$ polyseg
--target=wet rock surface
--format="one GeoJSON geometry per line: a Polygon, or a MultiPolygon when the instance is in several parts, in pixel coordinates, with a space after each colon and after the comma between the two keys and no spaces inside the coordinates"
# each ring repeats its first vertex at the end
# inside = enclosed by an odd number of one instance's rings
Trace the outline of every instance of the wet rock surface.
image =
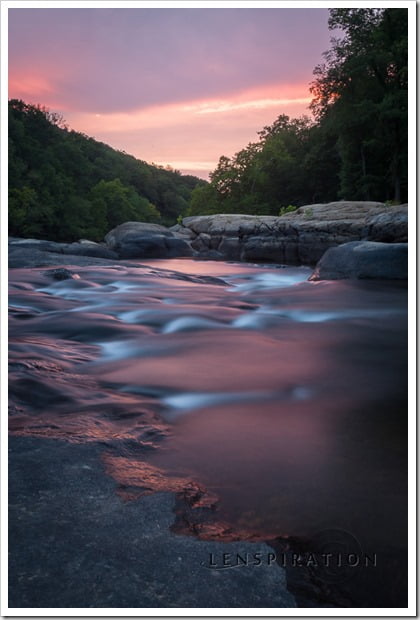
{"type": "Polygon", "coordinates": [[[115,493],[115,483],[104,474],[100,459],[101,448],[97,445],[77,445],[58,440],[11,437],[9,445],[10,462],[9,569],[9,607],[89,607],[141,608],[154,607],[296,607],[294,598],[285,587],[285,571],[276,564],[249,565],[227,570],[214,570],[209,565],[227,554],[252,557],[257,551],[267,558],[273,550],[264,543],[228,543],[200,541],[193,537],[176,535],[169,530],[174,520],[174,494],[160,493],[143,497],[139,501],[123,502],[115,493]]]}

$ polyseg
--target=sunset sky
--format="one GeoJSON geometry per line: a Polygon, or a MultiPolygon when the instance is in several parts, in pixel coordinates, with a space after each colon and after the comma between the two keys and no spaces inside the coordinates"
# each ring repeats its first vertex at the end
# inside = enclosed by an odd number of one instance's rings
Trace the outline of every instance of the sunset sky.
{"type": "Polygon", "coordinates": [[[146,161],[165,165],[206,178],[209,171],[215,168],[221,155],[230,156],[258,137],[257,132],[282,114],[297,116],[310,113],[307,108],[310,101],[309,84],[314,66],[322,61],[322,53],[329,48],[328,10],[319,8],[242,8],[10,8],[9,13],[9,98],[20,98],[29,103],[40,104],[62,114],[69,126],[146,161]]]}

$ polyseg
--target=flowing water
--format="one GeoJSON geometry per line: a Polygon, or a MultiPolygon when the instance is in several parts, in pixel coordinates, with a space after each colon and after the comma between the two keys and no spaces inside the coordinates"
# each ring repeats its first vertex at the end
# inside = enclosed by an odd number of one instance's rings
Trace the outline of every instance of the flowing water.
{"type": "Polygon", "coordinates": [[[104,470],[115,479],[118,492],[126,501],[160,489],[182,491],[192,482],[217,499],[217,519],[236,536],[245,531],[257,537],[309,537],[330,528],[352,533],[363,548],[391,562],[407,549],[407,449],[407,302],[405,286],[395,282],[361,281],[308,282],[309,268],[287,267],[171,259],[114,267],[68,267],[77,274],[70,279],[54,280],[47,269],[15,269],[10,271],[10,433],[104,444],[104,470]]]}

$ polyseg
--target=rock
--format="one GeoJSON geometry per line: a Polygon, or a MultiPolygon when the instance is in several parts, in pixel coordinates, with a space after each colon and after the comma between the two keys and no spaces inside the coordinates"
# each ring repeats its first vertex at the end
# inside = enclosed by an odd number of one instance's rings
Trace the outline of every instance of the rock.
{"type": "Polygon", "coordinates": [[[180,237],[188,239],[186,240],[191,240],[195,238],[196,234],[190,229],[181,225],[177,224],[169,228],[169,230],[177,236],[180,237]]]}
{"type": "Polygon", "coordinates": [[[50,241],[46,240],[30,239],[23,239],[9,238],[9,248],[13,248],[30,250],[50,252],[63,253],[63,249],[67,244],[50,241]]]}
{"type": "Polygon", "coordinates": [[[363,220],[368,216],[374,215],[386,209],[385,204],[381,202],[367,201],[347,201],[344,200],[327,203],[319,203],[307,205],[300,207],[295,211],[282,216],[283,219],[298,220],[303,219],[307,220],[326,221],[351,220],[363,220]]]}
{"type": "Polygon", "coordinates": [[[164,256],[166,251],[164,241],[164,237],[161,235],[153,235],[152,237],[144,236],[145,237],[127,235],[122,243],[115,247],[119,257],[128,259],[141,257],[156,258],[160,258],[164,256]]]}
{"type": "Polygon", "coordinates": [[[244,541],[232,542],[197,540],[195,536],[176,535],[171,529],[175,519],[174,510],[176,495],[163,492],[145,496],[136,501],[122,502],[115,492],[115,482],[104,473],[102,445],[91,442],[84,444],[68,443],[61,440],[11,436],[9,440],[9,487],[10,491],[9,542],[9,606],[13,608],[34,607],[142,609],[153,608],[296,608],[295,598],[287,589],[285,570],[276,563],[268,565],[266,558],[275,551],[265,543],[244,541]],[[214,570],[209,566],[213,557],[219,564],[224,555],[250,557],[250,564],[227,570],[214,570]],[[261,566],[252,565],[253,554],[260,554],[261,566]]]}
{"type": "Polygon", "coordinates": [[[9,241],[9,249],[28,250],[56,253],[60,254],[82,256],[89,256],[98,258],[117,259],[118,255],[113,251],[102,245],[94,242],[83,240],[83,242],[67,243],[60,243],[46,240],[26,239],[21,239],[11,238],[9,241]]]}
{"type": "Polygon", "coordinates": [[[237,260],[314,265],[329,248],[353,241],[359,241],[365,238],[373,241],[400,242],[407,239],[407,204],[388,208],[384,203],[361,201],[341,201],[324,204],[317,204],[302,206],[294,212],[286,214],[280,217],[233,214],[219,214],[184,218],[182,224],[177,230],[188,228],[192,234],[191,247],[202,256],[207,256],[210,250],[219,252],[224,260],[237,260]]]}
{"type": "Polygon", "coordinates": [[[114,259],[118,259],[117,253],[113,251],[108,248],[93,242],[83,243],[79,243],[65,244],[62,249],[62,253],[68,255],[85,256],[89,256],[99,258],[114,259]]]}
{"type": "Polygon", "coordinates": [[[191,256],[193,252],[191,248],[187,242],[183,239],[175,237],[165,237],[164,242],[166,250],[165,257],[169,258],[174,257],[191,256]]]}
{"type": "Polygon", "coordinates": [[[37,267],[76,266],[103,266],[110,267],[115,266],[117,262],[121,266],[131,266],[131,264],[120,260],[105,258],[98,258],[90,256],[80,255],[66,255],[61,253],[51,252],[15,245],[9,246],[8,265],[9,268],[32,268],[37,267]]]}
{"type": "Polygon", "coordinates": [[[79,275],[65,268],[57,268],[55,269],[51,269],[44,272],[44,276],[50,277],[56,280],[60,281],[68,279],[80,279],[79,275]]]}
{"type": "Polygon", "coordinates": [[[236,237],[223,237],[218,245],[218,250],[226,260],[241,260],[242,256],[241,245],[236,237]]]}
{"type": "Polygon", "coordinates": [[[330,280],[354,278],[363,279],[407,279],[408,273],[408,247],[406,243],[388,243],[365,241],[357,241],[343,244],[337,247],[331,248],[327,251],[319,262],[310,280],[330,280]]]}
{"type": "Polygon", "coordinates": [[[203,233],[199,235],[195,237],[195,238],[191,243],[191,247],[198,252],[206,252],[211,248],[211,244],[212,238],[209,234],[203,233]]]}
{"type": "Polygon", "coordinates": [[[216,250],[209,249],[211,250],[204,250],[200,252],[194,252],[193,255],[196,258],[210,260],[224,260],[225,257],[221,253],[216,250]]]}
{"type": "Polygon", "coordinates": [[[192,255],[192,249],[188,243],[184,238],[176,236],[172,231],[160,225],[140,222],[127,222],[118,226],[106,235],[105,240],[108,248],[116,252],[120,258],[167,258],[192,255]]]}
{"type": "Polygon", "coordinates": [[[408,232],[408,216],[407,205],[399,205],[401,206],[390,207],[384,211],[367,219],[363,234],[363,238],[367,240],[384,242],[388,243],[403,242],[407,242],[408,232]]]}
{"type": "MultiPolygon", "coordinates": [[[[35,239],[9,238],[9,267],[29,266],[31,252],[38,265],[55,264],[46,253],[89,257],[108,260],[150,258],[194,257],[207,259],[315,265],[329,248],[360,240],[394,243],[407,242],[408,226],[407,205],[388,207],[384,203],[357,201],[342,201],[325,204],[307,205],[280,217],[233,214],[221,214],[183,218],[182,225],[178,224],[169,229],[161,225],[141,222],[127,222],[118,226],[109,232],[105,238],[106,245],[83,239],[76,243],[67,244],[35,239]]],[[[62,264],[57,258],[56,264],[62,264]]]]}
{"type": "Polygon", "coordinates": [[[124,242],[127,235],[132,235],[133,237],[136,235],[144,237],[148,235],[151,236],[155,235],[166,236],[173,236],[173,233],[163,226],[157,224],[141,222],[134,222],[128,221],[114,228],[105,236],[105,240],[107,247],[114,249],[124,242]]]}
{"type": "Polygon", "coordinates": [[[288,262],[291,264],[299,264],[299,259],[298,247],[296,240],[292,240],[287,244],[284,239],[273,236],[266,236],[264,237],[256,236],[247,238],[243,244],[242,258],[246,261],[257,262],[261,261],[266,262],[288,262]],[[282,257],[282,260],[278,260],[278,257],[282,257]]]}

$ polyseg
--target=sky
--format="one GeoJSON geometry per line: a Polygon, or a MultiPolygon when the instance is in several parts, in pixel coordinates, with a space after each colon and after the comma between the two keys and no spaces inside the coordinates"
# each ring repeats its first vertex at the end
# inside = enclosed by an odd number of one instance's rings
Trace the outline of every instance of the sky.
{"type": "Polygon", "coordinates": [[[9,98],[21,98],[27,103],[40,104],[62,115],[70,128],[84,133],[147,162],[167,166],[205,178],[217,165],[220,155],[231,156],[258,138],[257,132],[283,114],[294,117],[310,113],[308,107],[311,98],[309,88],[314,67],[322,61],[322,53],[329,48],[332,33],[327,30],[328,10],[320,8],[245,8],[232,8],[9,8],[9,98]]]}

